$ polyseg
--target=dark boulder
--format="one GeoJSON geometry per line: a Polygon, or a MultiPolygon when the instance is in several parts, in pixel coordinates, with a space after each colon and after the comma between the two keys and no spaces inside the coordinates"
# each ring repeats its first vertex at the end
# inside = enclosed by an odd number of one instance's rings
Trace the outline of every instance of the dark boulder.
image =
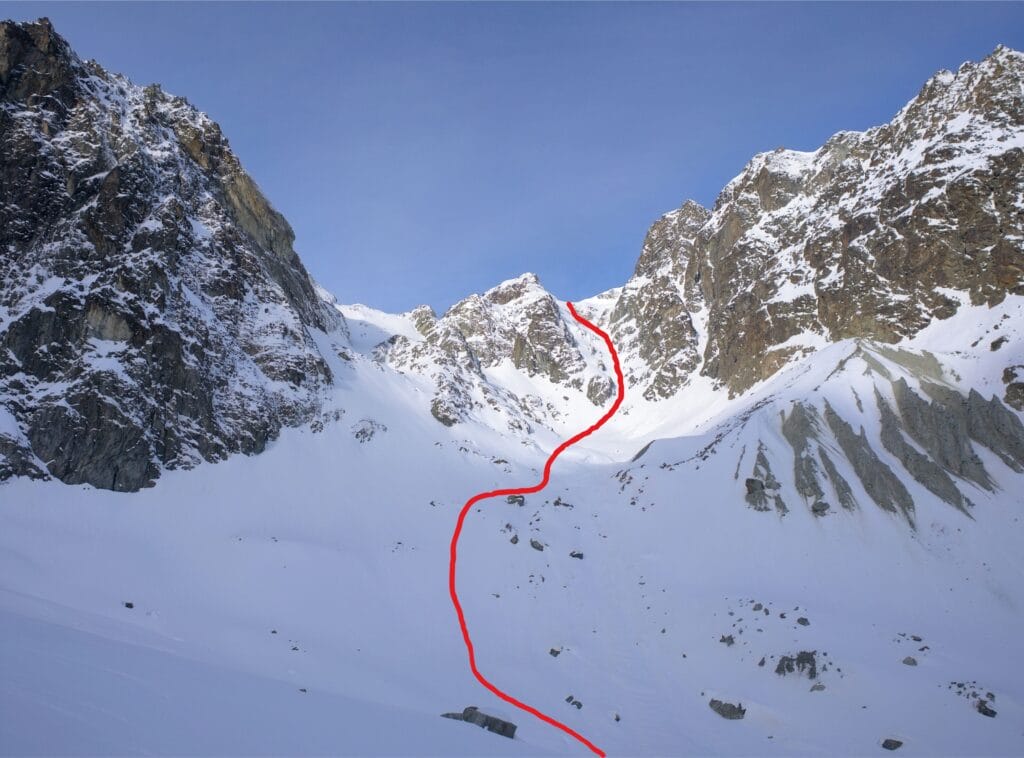
{"type": "Polygon", "coordinates": [[[746,711],[741,704],[736,705],[715,699],[711,699],[709,703],[709,707],[722,717],[728,720],[736,720],[743,719],[746,711]]]}
{"type": "Polygon", "coordinates": [[[487,730],[508,738],[513,739],[517,728],[514,723],[483,713],[476,706],[471,706],[464,709],[463,713],[444,713],[441,717],[473,723],[487,730]]]}
{"type": "Polygon", "coordinates": [[[985,700],[979,699],[976,704],[976,710],[981,714],[988,717],[993,718],[997,715],[997,712],[989,706],[985,700]]]}

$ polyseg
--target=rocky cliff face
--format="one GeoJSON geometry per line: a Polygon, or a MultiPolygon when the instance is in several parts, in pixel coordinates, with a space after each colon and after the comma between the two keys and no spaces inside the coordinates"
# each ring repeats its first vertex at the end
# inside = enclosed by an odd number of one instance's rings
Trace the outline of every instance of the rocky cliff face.
{"type": "Polygon", "coordinates": [[[997,304],[1008,294],[1024,294],[1024,205],[1024,55],[1001,46],[985,60],[936,74],[890,123],[864,132],[840,132],[813,153],[780,149],[756,156],[723,191],[710,213],[691,202],[652,226],[634,277],[623,291],[610,319],[617,336],[645,366],[634,374],[647,398],[665,398],[686,384],[695,367],[737,394],[775,373],[786,362],[832,341],[852,337],[894,342],[917,333],[934,318],[946,319],[957,310],[961,292],[973,303],[997,304]],[[666,312],[677,314],[666,324],[666,312]]]}
{"type": "Polygon", "coordinates": [[[1,474],[53,475],[66,482],[130,491],[151,483],[161,470],[222,458],[232,452],[259,452],[283,425],[298,423],[314,414],[331,375],[310,334],[342,328],[342,318],[321,300],[292,247],[293,232],[241,167],[217,125],[180,98],[167,95],[157,85],[143,88],[78,58],[45,20],[32,24],[0,24],[0,396],[7,405],[0,431],[1,474]]]}
{"type": "Polygon", "coordinates": [[[647,235],[633,276],[620,293],[610,315],[613,337],[627,361],[630,384],[643,388],[643,398],[653,400],[669,397],[685,386],[701,363],[701,341],[693,315],[703,309],[705,300],[701,283],[699,235],[711,216],[710,212],[690,200],[679,210],[668,213],[653,225],[647,235]]]}

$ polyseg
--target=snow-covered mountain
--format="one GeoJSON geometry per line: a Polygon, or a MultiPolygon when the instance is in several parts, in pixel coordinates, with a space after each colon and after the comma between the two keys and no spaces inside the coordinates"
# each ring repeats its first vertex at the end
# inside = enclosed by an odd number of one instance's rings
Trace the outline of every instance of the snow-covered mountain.
{"type": "MultiPolygon", "coordinates": [[[[241,168],[216,124],[182,100],[80,61],[46,21],[0,25],[0,586],[0,750],[7,753],[540,754],[581,750],[579,743],[493,698],[471,678],[447,591],[448,545],[458,509],[476,491],[532,484],[558,442],[593,422],[616,394],[607,349],[530,273],[463,300],[439,316],[425,306],[401,315],[338,303],[311,280],[292,248],[292,231],[241,168]],[[473,704],[520,725],[512,742],[438,715],[473,704]]],[[[1024,495],[1024,55],[1001,47],[983,61],[936,75],[888,125],[836,135],[812,154],[781,150],[756,156],[708,210],[691,201],[654,222],[629,282],[574,305],[613,336],[627,377],[626,403],[608,425],[558,462],[550,488],[521,502],[487,501],[472,509],[460,546],[459,587],[482,670],[505,690],[572,726],[611,754],[866,754],[890,738],[913,754],[1019,754],[1023,748],[1024,495]]]]}

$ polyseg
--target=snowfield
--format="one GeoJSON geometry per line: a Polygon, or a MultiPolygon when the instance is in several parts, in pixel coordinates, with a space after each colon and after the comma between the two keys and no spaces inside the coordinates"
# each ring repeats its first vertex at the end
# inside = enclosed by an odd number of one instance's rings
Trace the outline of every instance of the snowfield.
{"type": "MultiPolygon", "coordinates": [[[[980,445],[979,454],[998,487],[991,492],[960,483],[972,506],[967,516],[905,477],[915,503],[915,527],[874,505],[843,458],[835,456],[861,507],[816,517],[803,502],[787,501],[788,513],[758,512],[744,504],[744,478],[762,441],[784,492],[792,491],[792,456],[779,432],[778,415],[794,400],[829,404],[873,438],[880,432],[874,403],[855,403],[883,385],[868,359],[916,383],[915,374],[868,345],[845,340],[803,359],[741,398],[713,410],[697,395],[690,428],[663,440],[661,407],[634,399],[631,413],[580,444],[585,450],[556,463],[550,487],[521,506],[491,500],[471,511],[460,546],[459,588],[483,672],[503,689],[576,728],[610,755],[869,754],[890,737],[914,755],[1017,755],[1024,749],[1024,647],[1021,630],[1024,527],[1016,472],[980,445]],[[776,674],[780,659],[813,651],[818,672],[776,674]],[[711,697],[744,706],[744,720],[726,721],[708,707],[711,697]],[[985,718],[974,705],[989,693],[996,718],[985,718]]],[[[384,370],[365,353],[331,367],[340,380],[330,403],[339,417],[321,429],[288,429],[264,454],[163,474],[154,488],[124,494],[51,482],[11,481],[1,488],[0,621],[3,626],[0,743],[5,754],[183,754],[508,755],[584,754],[577,742],[490,696],[472,679],[447,591],[447,552],[457,510],[476,491],[536,482],[547,451],[479,425],[440,426],[408,386],[413,378],[384,370]],[[512,741],[439,715],[469,705],[519,724],[512,741]]],[[[960,334],[1020,326],[1021,299],[1008,298],[1001,309],[963,307],[955,326],[960,334]]],[[[936,353],[966,382],[986,373],[987,343],[975,352],[936,353]]],[[[581,429],[601,414],[594,406],[572,418],[581,429]]],[[[942,344],[939,328],[919,336],[922,347],[942,344]]]]}

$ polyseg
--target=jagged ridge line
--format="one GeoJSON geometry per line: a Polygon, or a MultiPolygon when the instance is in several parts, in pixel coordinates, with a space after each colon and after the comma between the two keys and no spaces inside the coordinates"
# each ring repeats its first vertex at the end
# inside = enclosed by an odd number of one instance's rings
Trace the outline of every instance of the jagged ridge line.
{"type": "Polygon", "coordinates": [[[551,468],[556,459],[569,447],[598,430],[617,412],[625,397],[625,382],[617,352],[608,334],[578,313],[571,302],[567,302],[567,307],[574,318],[603,339],[610,353],[617,381],[617,397],[610,409],[594,424],[560,444],[547,459],[541,480],[538,484],[528,487],[500,489],[479,493],[468,500],[460,511],[450,546],[449,585],[450,595],[457,614],[463,639],[467,649],[470,667],[473,674],[480,683],[499,698],[557,728],[579,741],[598,756],[605,757],[605,752],[570,727],[504,692],[487,680],[477,668],[474,648],[456,588],[457,545],[466,517],[473,505],[485,499],[501,496],[536,493],[549,484],[551,468]]]}

